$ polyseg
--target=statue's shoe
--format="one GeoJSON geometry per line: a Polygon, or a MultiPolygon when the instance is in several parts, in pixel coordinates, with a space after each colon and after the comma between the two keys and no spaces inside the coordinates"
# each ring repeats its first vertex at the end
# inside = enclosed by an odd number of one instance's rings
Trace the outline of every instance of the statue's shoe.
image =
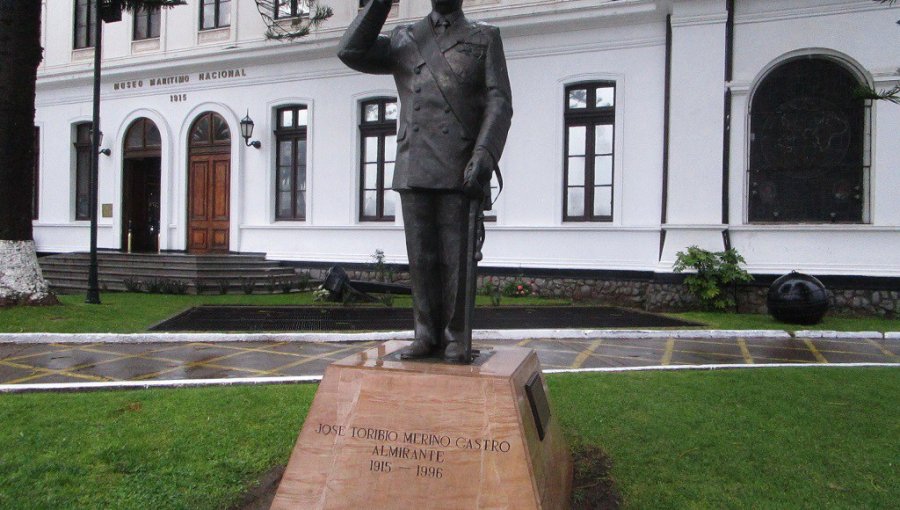
{"type": "Polygon", "coordinates": [[[438,346],[420,340],[416,340],[408,346],[400,350],[400,359],[418,359],[430,357],[437,352],[438,346]]]}
{"type": "Polygon", "coordinates": [[[448,343],[444,349],[443,358],[445,361],[459,363],[464,363],[468,362],[465,346],[460,342],[453,341],[448,343]]]}

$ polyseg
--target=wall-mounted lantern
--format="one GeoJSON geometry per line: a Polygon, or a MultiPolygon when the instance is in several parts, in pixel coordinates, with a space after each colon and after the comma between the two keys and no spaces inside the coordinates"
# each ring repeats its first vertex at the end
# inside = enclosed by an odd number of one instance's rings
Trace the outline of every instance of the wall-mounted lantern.
{"type": "Polygon", "coordinates": [[[250,139],[252,135],[254,127],[254,122],[249,116],[249,110],[246,116],[240,121],[240,125],[241,135],[244,139],[247,146],[251,146],[257,149],[261,149],[261,142],[257,140],[251,142],[250,139]]]}
{"type": "MultiPolygon", "coordinates": [[[[97,134],[97,145],[98,147],[102,145],[103,137],[104,136],[102,131],[98,131],[97,134]]],[[[107,148],[102,149],[98,150],[98,154],[102,154],[108,157],[109,156],[111,155],[111,149],[107,148]]],[[[93,135],[93,131],[91,131],[92,136],[93,135]]]]}

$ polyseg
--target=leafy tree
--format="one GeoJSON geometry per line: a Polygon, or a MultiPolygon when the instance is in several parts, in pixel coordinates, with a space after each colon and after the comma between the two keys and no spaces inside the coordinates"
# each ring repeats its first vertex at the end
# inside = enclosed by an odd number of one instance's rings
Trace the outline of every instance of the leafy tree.
{"type": "Polygon", "coordinates": [[[311,31],[334,14],[330,6],[320,4],[317,0],[296,0],[296,2],[284,2],[284,0],[255,0],[259,12],[267,26],[266,38],[289,41],[307,36],[311,31]],[[275,14],[280,5],[285,14],[284,18],[276,18],[275,14]],[[292,8],[296,12],[290,12],[292,8]]]}
{"type": "Polygon", "coordinates": [[[42,58],[40,39],[41,1],[0,0],[0,116],[3,120],[0,124],[0,306],[19,304],[51,304],[56,302],[40,272],[33,241],[31,203],[33,189],[35,80],[38,66],[42,58]]]}
{"type": "MultiPolygon", "coordinates": [[[[34,137],[35,93],[37,68],[43,58],[40,39],[41,2],[33,0],[0,0],[0,116],[3,120],[0,124],[0,306],[23,304],[49,304],[57,302],[40,272],[33,239],[31,204],[33,189],[34,137]]],[[[102,0],[100,6],[104,14],[144,8],[167,7],[183,4],[184,0],[102,0]]]]}

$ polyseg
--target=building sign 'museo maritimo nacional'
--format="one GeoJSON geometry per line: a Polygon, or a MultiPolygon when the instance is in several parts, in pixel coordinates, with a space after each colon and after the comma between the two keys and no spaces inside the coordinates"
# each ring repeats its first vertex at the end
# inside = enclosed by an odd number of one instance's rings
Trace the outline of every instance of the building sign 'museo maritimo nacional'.
{"type": "Polygon", "coordinates": [[[184,74],[173,76],[143,78],[135,80],[121,81],[113,83],[113,91],[132,89],[140,89],[146,87],[160,87],[179,84],[185,84],[191,82],[192,75],[196,81],[209,81],[247,77],[245,68],[238,68],[232,69],[208,72],[201,72],[193,74],[184,74]]]}

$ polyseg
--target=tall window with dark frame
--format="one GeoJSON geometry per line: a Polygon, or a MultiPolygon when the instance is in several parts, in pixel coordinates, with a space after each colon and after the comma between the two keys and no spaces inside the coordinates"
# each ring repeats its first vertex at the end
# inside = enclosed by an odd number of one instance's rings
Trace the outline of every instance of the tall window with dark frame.
{"type": "Polygon", "coordinates": [[[231,0],[201,0],[200,5],[200,26],[201,30],[213,29],[218,28],[222,28],[230,26],[231,16],[231,0]]]}
{"type": "Polygon", "coordinates": [[[89,194],[89,179],[91,164],[91,148],[92,124],[89,122],[77,124],[75,127],[75,137],[74,141],[75,157],[75,220],[90,220],[89,194]]]}
{"type": "Polygon", "coordinates": [[[160,37],[161,11],[159,7],[143,7],[136,11],[133,20],[133,40],[138,40],[151,39],[160,37]]]}
{"type": "Polygon", "coordinates": [[[32,219],[37,220],[39,217],[39,180],[40,158],[40,129],[38,126],[34,126],[34,152],[33,175],[32,204],[32,219]]]}
{"type": "Polygon", "coordinates": [[[304,220],[306,208],[307,152],[308,112],[306,105],[291,105],[276,109],[276,173],[275,177],[276,193],[276,220],[304,220]]]}
{"type": "Polygon", "coordinates": [[[95,13],[95,4],[96,0],[75,0],[74,5],[74,49],[90,48],[95,46],[95,38],[96,34],[94,17],[95,13]]]}
{"type": "Polygon", "coordinates": [[[395,217],[395,210],[398,194],[390,189],[393,177],[397,146],[397,117],[398,111],[396,98],[379,98],[361,103],[360,138],[361,142],[360,179],[360,221],[393,221],[395,217]]]}
{"type": "Polygon", "coordinates": [[[565,221],[613,221],[614,136],[616,87],[614,82],[591,82],[567,86],[565,101],[565,127],[564,196],[563,217],[565,221]]]}
{"type": "Polygon", "coordinates": [[[751,223],[863,223],[868,221],[867,207],[869,183],[869,134],[866,128],[869,118],[867,101],[857,98],[854,93],[860,82],[843,64],[824,56],[809,56],[784,62],[769,72],[760,83],[751,99],[748,211],[748,218],[751,223]]]}
{"type": "Polygon", "coordinates": [[[309,0],[276,0],[273,2],[274,16],[275,19],[283,19],[310,15],[309,0]]]}

